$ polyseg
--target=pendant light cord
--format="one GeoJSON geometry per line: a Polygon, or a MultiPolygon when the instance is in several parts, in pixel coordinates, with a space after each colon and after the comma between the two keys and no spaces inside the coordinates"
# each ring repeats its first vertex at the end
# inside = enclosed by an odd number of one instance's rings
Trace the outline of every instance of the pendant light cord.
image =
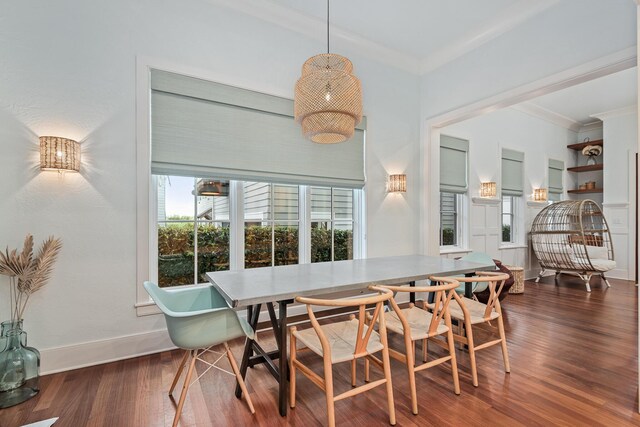
{"type": "Polygon", "coordinates": [[[330,12],[329,5],[330,1],[328,0],[327,1],[327,54],[331,53],[330,52],[329,35],[329,10],[330,12]]]}

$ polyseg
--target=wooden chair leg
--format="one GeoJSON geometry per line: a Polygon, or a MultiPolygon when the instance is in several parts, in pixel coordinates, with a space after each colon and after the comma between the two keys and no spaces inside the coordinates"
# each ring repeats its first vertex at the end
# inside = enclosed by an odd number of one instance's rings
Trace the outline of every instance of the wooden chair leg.
{"type": "Polygon", "coordinates": [[[356,359],[353,359],[351,362],[351,383],[352,387],[355,387],[356,385],[356,359]]]}
{"type": "Polygon", "coordinates": [[[507,345],[506,338],[503,321],[502,316],[497,318],[498,324],[499,333],[501,340],[501,345],[502,349],[505,372],[510,373],[510,365],[509,361],[507,345]]]}
{"type": "Polygon", "coordinates": [[[289,390],[290,394],[289,401],[291,408],[295,408],[296,402],[296,367],[295,363],[297,359],[296,345],[296,338],[294,334],[297,328],[292,327],[289,334],[290,338],[290,386],[289,390]]]}
{"type": "Polygon", "coordinates": [[[237,364],[229,347],[226,341],[224,344],[229,362],[236,377],[239,386],[242,392],[245,397],[251,413],[255,415],[255,410],[253,405],[245,383],[239,370],[237,364]]]}
{"type": "MultiPolygon", "coordinates": [[[[387,396],[389,411],[389,421],[392,426],[396,424],[395,410],[393,392],[392,381],[391,376],[390,361],[388,347],[384,346],[382,350],[383,366],[384,374],[386,381],[386,386],[387,396]]],[[[386,334],[386,331],[381,332],[386,334]]]]}
{"type": "MultiPolygon", "coordinates": [[[[409,342],[405,342],[406,352],[406,362],[408,375],[412,406],[412,412],[414,415],[418,415],[417,393],[416,389],[415,374],[415,361],[413,358],[411,351],[412,344],[409,342]]],[[[405,337],[405,340],[408,341],[408,338],[405,337]]]]}
{"type": "Polygon", "coordinates": [[[188,388],[189,388],[194,369],[195,363],[197,359],[197,350],[189,350],[190,357],[189,366],[185,380],[182,389],[172,426],[176,427],[179,421],[185,400],[188,388]]]}
{"type": "Polygon", "coordinates": [[[323,359],[324,365],[324,380],[326,401],[328,422],[328,427],[335,427],[335,418],[333,386],[332,367],[331,360],[326,357],[326,354],[323,359]]]}
{"type": "Polygon", "coordinates": [[[429,339],[425,338],[422,343],[423,357],[423,362],[426,363],[428,359],[427,360],[428,350],[428,340],[429,339]]]}
{"type": "Polygon", "coordinates": [[[478,387],[478,380],[476,360],[475,354],[475,350],[473,337],[473,333],[471,328],[471,324],[467,321],[465,321],[465,330],[470,361],[472,377],[473,386],[478,387]]]}
{"type": "Polygon", "coordinates": [[[450,356],[451,360],[450,359],[451,364],[452,374],[454,386],[454,393],[459,396],[460,393],[459,376],[458,374],[457,361],[455,349],[455,342],[453,336],[453,332],[450,326],[447,334],[447,338],[450,356]]]}
{"type": "Polygon", "coordinates": [[[180,376],[183,370],[188,357],[190,353],[190,351],[189,350],[185,350],[178,369],[175,376],[171,386],[168,395],[172,395],[173,392],[180,376]]]}
{"type": "Polygon", "coordinates": [[[364,361],[365,367],[365,382],[369,382],[370,380],[370,363],[369,359],[365,357],[364,361]]]}

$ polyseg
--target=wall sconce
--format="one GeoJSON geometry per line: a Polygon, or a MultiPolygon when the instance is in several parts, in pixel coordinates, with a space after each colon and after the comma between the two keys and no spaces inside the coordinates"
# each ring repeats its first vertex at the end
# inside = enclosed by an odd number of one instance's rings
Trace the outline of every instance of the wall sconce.
{"type": "Polygon", "coordinates": [[[40,136],[40,166],[41,170],[56,170],[60,172],[65,171],[78,172],[80,168],[80,156],[81,152],[79,143],[73,140],[65,138],[52,136],[40,136]]]}
{"type": "Polygon", "coordinates": [[[496,196],[496,183],[494,182],[482,182],[481,184],[480,191],[480,195],[481,197],[485,197],[492,198],[496,196]]]}
{"type": "Polygon", "coordinates": [[[534,201],[547,201],[547,188],[537,188],[539,189],[534,189],[534,201]]]}
{"type": "Polygon", "coordinates": [[[406,192],[406,174],[395,174],[393,175],[389,175],[388,185],[387,188],[387,192],[391,193],[396,192],[406,192]]]}

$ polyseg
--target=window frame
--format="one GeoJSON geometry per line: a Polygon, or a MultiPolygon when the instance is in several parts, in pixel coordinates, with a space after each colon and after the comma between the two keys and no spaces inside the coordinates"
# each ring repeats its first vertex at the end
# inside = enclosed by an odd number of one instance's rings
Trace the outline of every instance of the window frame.
{"type": "Polygon", "coordinates": [[[519,247],[523,245],[524,236],[522,232],[523,228],[523,208],[524,196],[519,196],[507,194],[502,194],[500,201],[499,223],[500,237],[499,248],[504,248],[519,247]],[[511,218],[511,229],[510,233],[511,241],[502,241],[502,231],[504,215],[509,215],[511,218]],[[511,214],[504,214],[504,198],[509,197],[511,201],[511,214]]]}
{"type": "MultiPolygon", "coordinates": [[[[228,76],[216,74],[209,71],[155,58],[140,55],[136,57],[136,101],[135,105],[136,117],[136,223],[135,227],[136,239],[136,298],[134,306],[137,316],[155,315],[161,313],[144,288],[143,283],[148,280],[157,282],[157,268],[153,267],[157,260],[157,236],[155,232],[157,217],[157,197],[156,184],[151,173],[151,92],[150,69],[157,69],[214,81],[228,80],[228,76]]],[[[230,270],[240,270],[244,268],[244,239],[239,237],[244,235],[243,221],[244,215],[242,204],[234,203],[230,205],[230,270]]],[[[353,243],[354,259],[366,257],[367,226],[365,213],[366,199],[366,188],[354,190],[354,223],[353,243]]],[[[300,263],[310,263],[310,228],[305,226],[305,232],[299,232],[300,263]]],[[[242,181],[230,181],[229,195],[237,200],[242,200],[242,181]]],[[[311,213],[304,197],[299,200],[300,221],[306,221],[311,213]]],[[[236,86],[258,91],[262,91],[258,88],[238,82],[236,86]]],[[[299,185],[301,195],[308,191],[308,185],[299,185]]],[[[184,288],[198,285],[183,285],[184,288]]]]}
{"type": "Polygon", "coordinates": [[[442,229],[439,225],[439,249],[441,254],[444,253],[462,251],[466,249],[466,239],[465,239],[467,227],[467,193],[457,193],[444,191],[440,191],[439,194],[440,205],[439,210],[439,222],[441,225],[442,219],[442,193],[452,194],[454,197],[454,203],[456,208],[454,213],[455,221],[455,245],[442,245],[442,229]]]}

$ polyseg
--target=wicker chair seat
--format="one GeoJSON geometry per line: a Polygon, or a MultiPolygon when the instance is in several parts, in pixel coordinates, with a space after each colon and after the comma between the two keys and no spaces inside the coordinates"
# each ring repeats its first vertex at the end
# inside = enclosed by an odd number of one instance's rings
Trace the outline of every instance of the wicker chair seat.
{"type": "MultiPolygon", "coordinates": [[[[427,311],[414,306],[410,308],[402,309],[401,312],[406,319],[409,325],[412,340],[416,340],[428,338],[430,337],[428,331],[433,315],[427,311]]],[[[404,334],[402,323],[394,311],[385,313],[385,319],[387,323],[387,329],[399,334],[404,334]]],[[[436,332],[433,336],[441,335],[447,332],[448,328],[442,320],[437,328],[436,332]]]]}
{"type": "Polygon", "coordinates": [[[603,259],[596,259],[592,258],[589,260],[580,258],[576,258],[578,263],[582,264],[590,262],[595,271],[600,272],[606,272],[616,268],[617,263],[613,260],[603,259]]]}
{"type": "MultiPolygon", "coordinates": [[[[484,315],[487,306],[483,303],[464,297],[462,299],[465,306],[470,314],[470,318],[471,324],[474,324],[486,322],[484,315]]],[[[464,320],[464,314],[460,306],[456,300],[451,300],[449,309],[451,317],[460,320],[464,320]]],[[[489,318],[490,321],[497,318],[501,315],[495,311],[491,311],[489,318]]]]}
{"type": "MultiPolygon", "coordinates": [[[[357,334],[358,330],[358,319],[353,319],[347,321],[329,324],[321,326],[323,332],[326,336],[330,344],[331,350],[331,360],[332,364],[353,360],[357,334]]],[[[293,333],[297,339],[312,351],[318,355],[323,357],[323,351],[322,346],[317,334],[313,328],[297,330],[293,333]]],[[[367,344],[366,350],[370,355],[383,349],[379,334],[374,330],[367,344]]],[[[366,325],[363,334],[367,329],[366,325]]]]}

